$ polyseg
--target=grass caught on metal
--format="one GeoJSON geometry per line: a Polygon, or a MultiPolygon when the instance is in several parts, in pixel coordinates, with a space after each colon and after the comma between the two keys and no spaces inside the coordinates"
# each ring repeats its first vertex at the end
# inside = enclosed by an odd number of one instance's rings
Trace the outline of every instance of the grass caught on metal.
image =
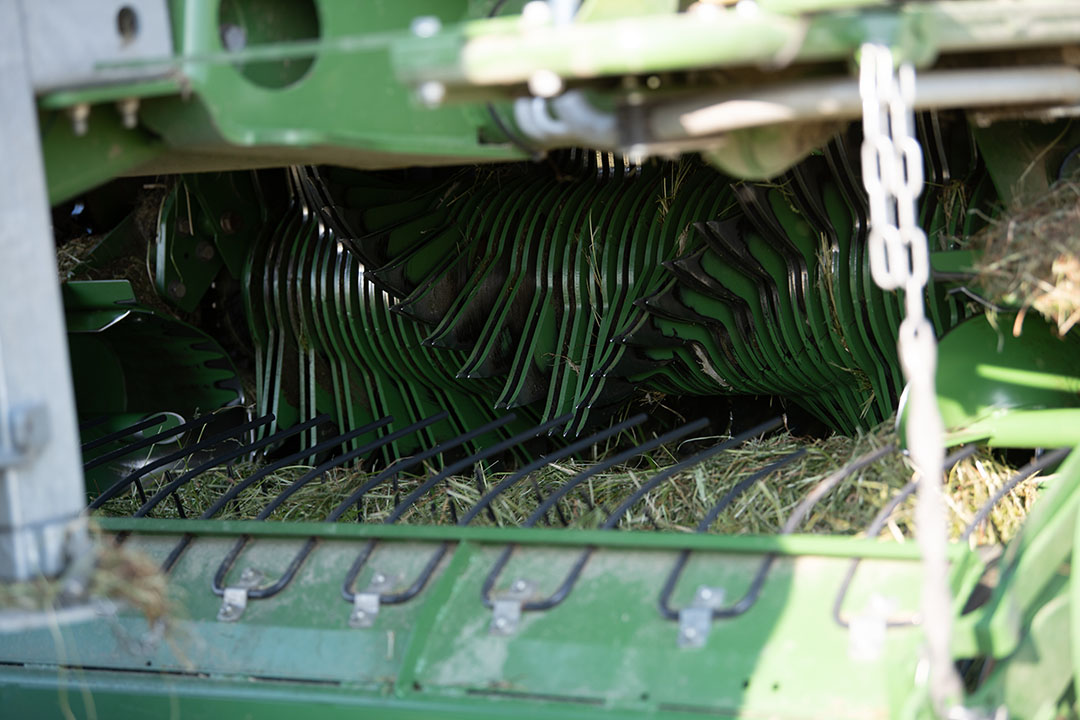
{"type": "Polygon", "coordinates": [[[1028,308],[1036,310],[1057,326],[1063,336],[1080,320],[1080,232],[1080,184],[1075,180],[1061,180],[1042,196],[997,218],[972,239],[972,247],[982,251],[975,268],[979,284],[991,299],[1022,307],[1013,333],[1018,334],[1024,313],[1028,308]]]}
{"type": "MultiPolygon", "coordinates": [[[[895,440],[892,424],[887,422],[872,432],[809,441],[783,433],[748,442],[677,474],[649,493],[620,520],[619,528],[691,532],[709,509],[740,480],[799,448],[806,454],[748,488],[718,517],[709,532],[731,534],[777,534],[794,508],[821,479],[862,455],[895,440]]],[[[896,453],[848,478],[814,507],[799,531],[860,536],[876,514],[911,478],[911,470],[903,455],[896,453]]],[[[566,496],[541,524],[557,527],[597,528],[614,508],[654,475],[685,457],[685,447],[664,447],[629,464],[599,472],[566,496]]],[[[1015,469],[991,450],[982,449],[950,469],[945,484],[953,537],[957,539],[978,510],[1012,475],[1015,469]]],[[[472,474],[447,478],[408,510],[398,522],[409,524],[450,524],[463,516],[487,490],[508,476],[509,468],[477,466],[472,474]]],[[[596,461],[556,461],[502,493],[473,523],[477,525],[515,526],[529,516],[545,498],[596,461]]],[[[273,521],[320,521],[372,474],[352,469],[339,469],[308,483],[269,518],[273,521]]],[[[974,532],[973,542],[993,544],[1014,536],[1035,497],[1040,477],[1023,481],[995,507],[988,521],[974,532]]],[[[204,474],[180,489],[179,496],[186,515],[195,516],[255,469],[251,463],[204,474]]],[[[275,496],[311,468],[299,466],[280,470],[238,496],[216,519],[253,519],[275,496]]],[[[427,475],[401,477],[370,490],[358,504],[362,522],[383,522],[397,504],[437,469],[429,466],[427,475]]],[[[881,536],[899,541],[914,537],[913,497],[896,509],[881,536]]],[[[116,498],[102,509],[108,515],[129,515],[141,504],[134,493],[116,498]]],[[[162,502],[151,514],[156,517],[177,517],[176,503],[162,502]]],[[[350,510],[342,520],[356,520],[356,511],[350,510]]],[[[703,439],[696,439],[695,449],[700,451],[703,439]]],[[[723,438],[707,438],[705,442],[720,442],[723,438]]]]}

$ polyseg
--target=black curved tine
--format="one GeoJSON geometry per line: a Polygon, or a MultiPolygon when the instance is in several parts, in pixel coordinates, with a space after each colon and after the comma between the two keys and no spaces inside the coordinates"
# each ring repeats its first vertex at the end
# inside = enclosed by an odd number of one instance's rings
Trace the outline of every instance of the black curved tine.
{"type": "MultiPolygon", "coordinates": [[[[751,438],[768,432],[782,425],[783,419],[778,417],[757,426],[714,447],[710,448],[668,468],[652,477],[612,512],[601,526],[602,530],[611,530],[616,527],[621,517],[650,491],[679,472],[702,462],[717,454],[740,444],[751,438]]],[[[595,550],[595,546],[589,546],[582,551],[563,581],[552,595],[539,603],[542,607],[529,607],[523,604],[523,609],[536,610],[545,610],[554,607],[563,601],[572,591],[582,571],[595,550]]]]}
{"type": "MultiPolygon", "coordinates": [[[[290,466],[303,459],[345,444],[356,437],[384,427],[393,421],[393,416],[387,416],[373,422],[329,439],[309,448],[303,449],[260,469],[255,473],[234,485],[216,501],[203,511],[198,519],[209,519],[215,515],[242,492],[265,477],[282,468],[290,466]]],[[[181,538],[162,564],[162,572],[169,572],[179,558],[180,554],[188,547],[195,536],[188,532],[181,538]]]]}
{"type": "MultiPolygon", "coordinates": [[[[418,430],[445,419],[449,413],[443,411],[325,462],[319,466],[306,473],[283,490],[260,512],[255,521],[263,521],[267,518],[290,497],[312,480],[335,468],[345,464],[364,454],[380,448],[418,430]]],[[[316,537],[309,538],[303,547],[290,563],[285,573],[272,585],[254,588],[247,590],[248,599],[264,599],[274,596],[288,585],[316,544],[316,537]]],[[[250,539],[250,535],[241,535],[218,567],[212,582],[212,589],[215,595],[222,596],[225,590],[223,583],[234,562],[250,539]]]]}
{"type": "Polygon", "coordinates": [[[1069,447],[1062,447],[1054,450],[1032,460],[1013,476],[985,503],[980,508],[973,519],[965,529],[961,539],[966,541],[980,524],[986,520],[995,505],[1017,486],[1021,482],[1047,467],[1057,463],[1067,457],[1073,448],[1069,447]]]}
{"type": "Polygon", "coordinates": [[[84,464],[84,471],[90,470],[101,465],[162,441],[173,436],[204,426],[214,419],[215,415],[211,413],[191,420],[175,427],[166,430],[122,448],[106,453],[91,460],[84,464]]]}
{"type": "Polygon", "coordinates": [[[136,433],[153,426],[163,423],[167,418],[166,414],[162,413],[150,417],[130,426],[82,444],[80,450],[84,453],[115,441],[136,433]]]}
{"type": "MultiPolygon", "coordinates": [[[[708,418],[700,418],[616,455],[580,473],[549,495],[525,521],[521,527],[532,527],[561,499],[582,483],[598,473],[705,427],[709,424],[708,418]]],[[[556,591],[546,599],[538,601],[530,601],[522,604],[522,610],[547,610],[562,602],[568,594],[588,559],[590,552],[586,555],[580,556],[568,576],[556,591]]],[[[504,549],[486,578],[481,591],[482,601],[487,608],[494,607],[490,594],[517,545],[511,544],[504,549]]]]}
{"type": "MultiPolygon", "coordinates": [[[[875,538],[881,532],[889,518],[899,505],[912,495],[917,488],[917,480],[912,480],[903,487],[877,514],[867,528],[866,533],[867,538],[875,538]]],[[[849,623],[842,613],[842,608],[855,573],[861,561],[861,558],[853,558],[837,593],[833,606],[833,620],[842,627],[849,628],[849,623]]],[[[947,472],[956,464],[974,454],[978,448],[974,443],[963,447],[947,456],[943,464],[943,471],[947,472]]],[[[916,624],[912,619],[903,620],[886,620],[886,628],[902,627],[916,624]]]]}
{"type": "Polygon", "coordinates": [[[152,497],[136,510],[132,517],[144,517],[165,498],[176,491],[180,487],[201,474],[226,462],[256,451],[275,442],[286,439],[310,429],[330,419],[329,414],[324,414],[317,417],[244,446],[229,451],[206,461],[169,482],[157,491],[152,497]]]}
{"type": "Polygon", "coordinates": [[[106,422],[109,420],[109,416],[105,415],[101,415],[79,422],[78,428],[80,431],[93,428],[106,422]]]}
{"type": "MultiPolygon", "coordinates": [[[[781,535],[792,534],[817,502],[843,480],[894,451],[896,445],[889,444],[865,454],[825,478],[814,487],[792,512],[781,531],[781,535]]],[[[712,609],[713,620],[736,617],[748,611],[756,603],[769,572],[777,556],[771,552],[763,560],[747,591],[738,601],[726,607],[712,609]]],[[[659,600],[661,615],[670,620],[677,620],[680,614],[669,606],[670,597],[689,558],[690,552],[684,549],[666,581],[659,600]]],[[[764,469],[769,472],[805,451],[801,449],[764,469]]],[[[719,511],[709,513],[702,522],[714,520],[719,515],[719,511]]],[[[698,533],[708,528],[699,523],[698,533]]]]}
{"type": "MultiPolygon", "coordinates": [[[[582,451],[591,445],[609,438],[644,421],[648,416],[643,413],[632,417],[607,429],[562,448],[552,455],[547,455],[518,470],[487,493],[464,515],[457,522],[457,526],[466,526],[493,501],[495,497],[533,472],[553,462],[582,451]]],[[[401,593],[386,596],[380,595],[380,603],[391,604],[399,604],[412,598],[422,590],[449,549],[451,544],[445,541],[434,551],[418,577],[408,589],[401,593]]],[[[343,596],[350,602],[354,602],[355,594],[350,589],[374,548],[374,542],[370,542],[351,567],[343,588],[343,596]]],[[[561,423],[566,421],[560,418],[561,423]]]]}
{"type": "MultiPolygon", "coordinates": [[[[88,507],[92,510],[98,508],[117,495],[125,488],[151,472],[206,448],[227,440],[234,439],[249,431],[265,425],[273,421],[275,415],[267,414],[262,417],[207,438],[148,464],[119,480],[91,502],[88,507]]],[[[177,427],[162,434],[173,434],[177,427]]]]}
{"type": "MultiPolygon", "coordinates": [[[[516,435],[448,466],[424,482],[399,503],[385,520],[383,524],[394,524],[418,500],[444,479],[487,458],[516,446],[568,422],[572,417],[572,413],[555,418],[516,435]]],[[[438,563],[448,550],[449,544],[444,542],[428,562],[424,569],[408,590],[401,593],[381,595],[380,602],[387,604],[399,604],[408,601],[422,590],[438,563]]],[[[355,596],[351,588],[373,550],[375,542],[371,541],[367,545],[359,558],[352,564],[342,587],[342,595],[349,602],[354,602],[355,596]]]]}
{"type": "Polygon", "coordinates": [[[732,437],[720,444],[699,453],[656,474],[631,495],[610,514],[602,525],[600,529],[610,530],[615,528],[623,515],[646,495],[666,480],[685,469],[695,466],[714,456],[731,448],[739,445],[754,437],[767,433],[783,425],[783,417],[777,417],[760,424],[736,436],[732,437]]]}
{"type": "Polygon", "coordinates": [[[458,522],[459,527],[467,525],[494,501],[496,497],[533,472],[551,463],[565,458],[582,451],[594,444],[616,435],[645,421],[648,416],[644,413],[640,413],[607,429],[560,449],[553,454],[544,456],[520,469],[497,485],[483,496],[458,522]]]}

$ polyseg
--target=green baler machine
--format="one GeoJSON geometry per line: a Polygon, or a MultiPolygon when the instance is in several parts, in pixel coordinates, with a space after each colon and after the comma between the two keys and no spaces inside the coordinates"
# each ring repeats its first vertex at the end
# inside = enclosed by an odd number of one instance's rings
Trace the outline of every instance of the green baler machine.
{"type": "Polygon", "coordinates": [[[4,717],[420,717],[1075,718],[1078,660],[1070,552],[1080,540],[1080,335],[1079,193],[1080,5],[1062,0],[398,0],[0,0],[0,145],[8,171],[0,181],[0,693],[4,717]],[[1012,468],[969,508],[954,498],[956,466],[1012,468]],[[1021,510],[1012,530],[995,523],[1008,503],[1021,510]]]}

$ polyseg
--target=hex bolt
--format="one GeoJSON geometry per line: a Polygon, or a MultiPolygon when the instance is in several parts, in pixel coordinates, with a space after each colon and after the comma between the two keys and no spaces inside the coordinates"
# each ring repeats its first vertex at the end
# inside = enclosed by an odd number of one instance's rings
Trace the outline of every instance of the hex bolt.
{"type": "Polygon", "coordinates": [[[233,52],[239,52],[246,48],[247,43],[246,32],[245,28],[235,24],[227,23],[220,26],[220,35],[223,47],[226,51],[233,52]]]}
{"type": "Polygon", "coordinates": [[[90,113],[90,105],[87,103],[79,103],[69,108],[68,112],[72,125],[72,130],[75,135],[80,137],[85,135],[88,130],[88,121],[90,113]]]}
{"type": "Polygon", "coordinates": [[[410,25],[410,30],[415,37],[424,38],[430,38],[439,32],[442,28],[441,21],[436,16],[421,16],[414,18],[410,25]]]}
{"type": "Polygon", "coordinates": [[[117,102],[117,107],[121,116],[123,127],[130,130],[135,128],[138,123],[138,112],[140,105],[140,100],[137,98],[126,98],[117,102]]]}
{"type": "Polygon", "coordinates": [[[241,223],[240,217],[234,212],[230,210],[223,213],[219,219],[219,225],[222,231],[227,234],[234,234],[240,229],[241,223]]]}
{"type": "Polygon", "coordinates": [[[203,261],[211,261],[215,256],[216,252],[212,244],[204,240],[196,244],[195,253],[198,258],[203,261]]]}
{"type": "Polygon", "coordinates": [[[428,81],[421,84],[417,91],[417,96],[421,103],[427,107],[432,108],[439,106],[445,97],[446,92],[446,88],[443,83],[436,81],[428,81]]]}
{"type": "Polygon", "coordinates": [[[563,83],[561,78],[557,74],[550,70],[546,69],[540,69],[531,74],[528,80],[528,86],[529,90],[534,96],[544,98],[552,98],[559,94],[563,88],[563,83]]]}

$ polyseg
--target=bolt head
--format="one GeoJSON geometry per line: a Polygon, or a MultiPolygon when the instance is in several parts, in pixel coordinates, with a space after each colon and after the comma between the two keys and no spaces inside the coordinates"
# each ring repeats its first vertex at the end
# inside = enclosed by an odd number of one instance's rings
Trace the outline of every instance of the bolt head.
{"type": "Polygon", "coordinates": [[[441,22],[436,16],[420,16],[413,19],[410,25],[410,30],[416,37],[423,38],[429,38],[438,33],[441,29],[441,22]]]}
{"type": "Polygon", "coordinates": [[[387,580],[386,574],[380,573],[375,573],[372,578],[372,582],[376,584],[384,584],[387,580]]]}
{"type": "Polygon", "coordinates": [[[524,592],[527,588],[527,582],[521,579],[515,580],[512,585],[512,590],[519,592],[524,592]]]}
{"type": "Polygon", "coordinates": [[[563,83],[561,78],[551,70],[541,69],[533,73],[528,80],[528,87],[530,92],[536,97],[549,98],[554,97],[563,91],[563,83]]]}
{"type": "Polygon", "coordinates": [[[446,88],[443,83],[436,81],[428,81],[421,84],[417,91],[418,98],[422,104],[430,108],[438,107],[442,102],[445,97],[446,92],[446,88]]]}
{"type": "Polygon", "coordinates": [[[499,617],[495,618],[494,623],[495,627],[500,629],[504,629],[508,626],[509,622],[505,617],[499,617]]]}

